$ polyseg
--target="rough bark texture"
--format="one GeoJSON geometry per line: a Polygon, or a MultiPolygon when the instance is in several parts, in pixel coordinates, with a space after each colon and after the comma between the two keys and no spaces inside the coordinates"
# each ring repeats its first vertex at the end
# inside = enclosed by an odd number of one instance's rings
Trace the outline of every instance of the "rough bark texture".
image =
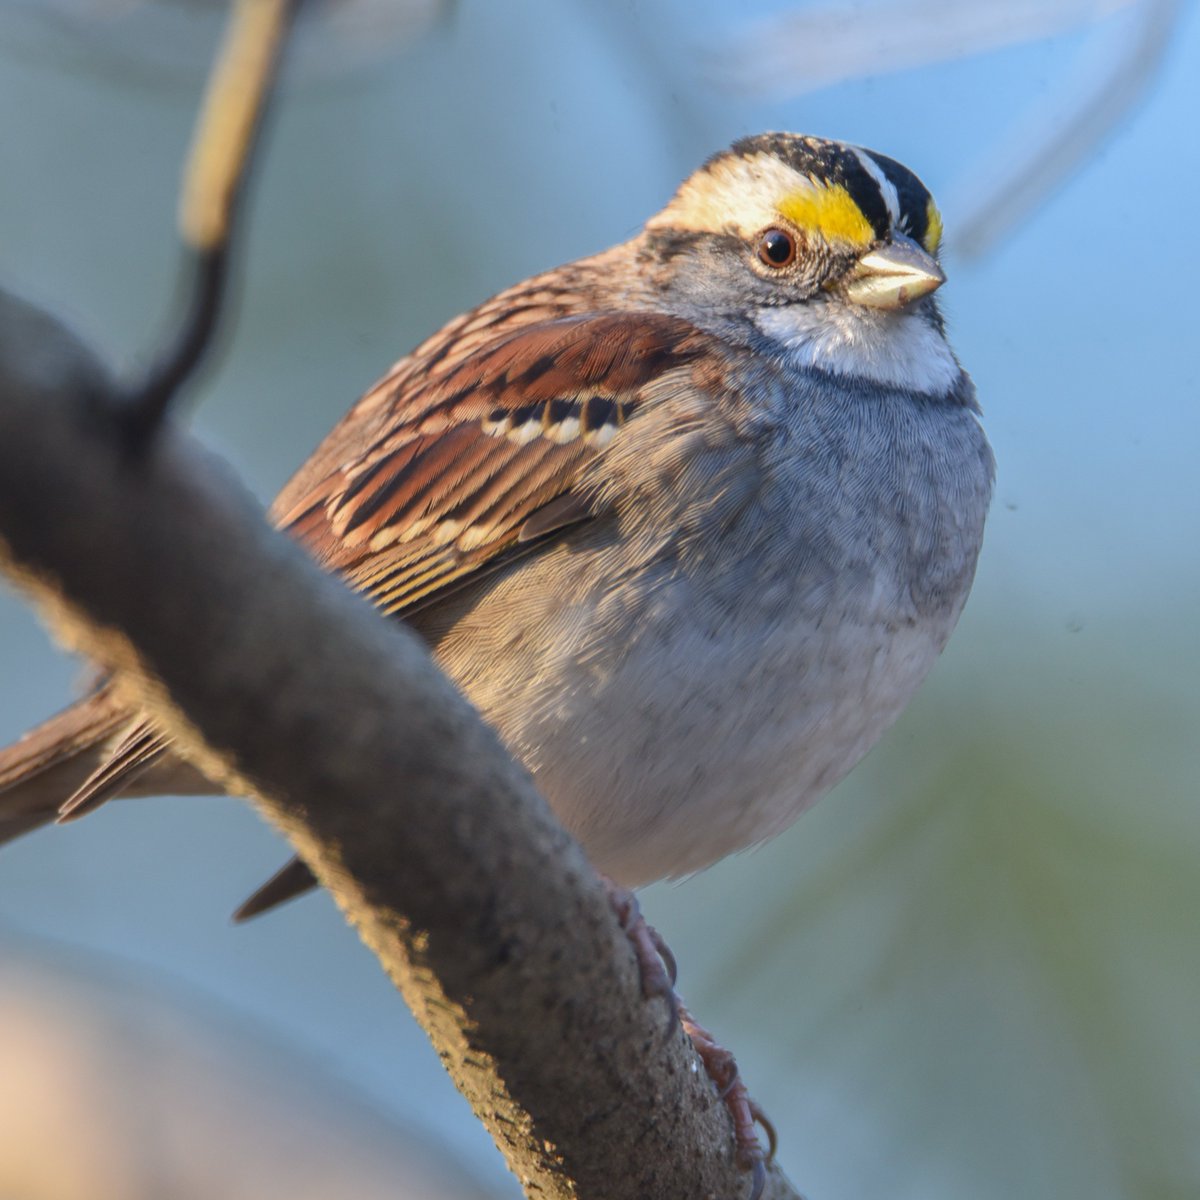
{"type": "MultiPolygon", "coordinates": [[[[734,1165],[731,1124],[681,1031],[670,1027],[664,1002],[643,1000],[633,956],[586,859],[488,729],[432,663],[419,641],[313,566],[301,550],[275,531],[227,467],[173,427],[141,453],[129,453],[102,369],[88,351],[51,319],[0,293],[0,565],[31,593],[70,644],[121,672],[131,695],[158,714],[191,758],[234,793],[250,795],[307,860],[388,971],[529,1195],[595,1198],[724,1198],[748,1195],[751,1180],[734,1165]]],[[[766,1196],[796,1196],[780,1173],[771,1169],[766,1196]]]]}

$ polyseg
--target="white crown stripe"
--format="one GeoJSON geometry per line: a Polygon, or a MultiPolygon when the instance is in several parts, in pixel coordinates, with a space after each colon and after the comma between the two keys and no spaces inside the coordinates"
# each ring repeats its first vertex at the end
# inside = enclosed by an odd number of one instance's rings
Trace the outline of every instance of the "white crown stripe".
{"type": "Polygon", "coordinates": [[[870,154],[857,147],[850,147],[865,171],[876,183],[889,213],[893,227],[899,226],[901,217],[901,209],[897,189],[870,154]]]}

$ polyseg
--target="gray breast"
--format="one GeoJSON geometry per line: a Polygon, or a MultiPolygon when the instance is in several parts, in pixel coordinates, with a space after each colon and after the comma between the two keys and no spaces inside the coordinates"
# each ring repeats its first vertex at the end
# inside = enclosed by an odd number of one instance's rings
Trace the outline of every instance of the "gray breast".
{"type": "Polygon", "coordinates": [[[752,413],[700,415],[690,428],[689,462],[707,456],[694,472],[671,476],[672,442],[685,418],[660,406],[661,433],[645,428],[633,461],[643,491],[604,520],[487,586],[461,607],[437,648],[440,660],[533,774],[547,799],[603,871],[628,885],[699,869],[719,857],[777,833],[850,769],[900,713],[948,638],[970,587],[991,489],[992,461],[965,379],[962,393],[946,401],[850,386],[807,373],[759,379],[755,393],[767,399],[752,413]]]}
{"type": "Polygon", "coordinates": [[[891,585],[894,593],[883,600],[893,605],[897,616],[923,617],[961,607],[972,578],[992,489],[995,463],[979,421],[972,385],[965,375],[949,397],[935,398],[806,373],[796,378],[788,399],[766,418],[775,433],[768,450],[773,494],[767,501],[776,520],[789,524],[800,561],[793,574],[846,594],[891,585]]]}

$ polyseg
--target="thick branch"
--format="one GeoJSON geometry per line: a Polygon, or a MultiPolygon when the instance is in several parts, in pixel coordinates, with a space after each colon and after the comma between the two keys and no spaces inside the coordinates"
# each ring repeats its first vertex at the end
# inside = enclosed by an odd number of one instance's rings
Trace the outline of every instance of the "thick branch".
{"type": "MultiPolygon", "coordinates": [[[[137,701],[153,709],[205,771],[256,803],[285,832],[380,958],[529,1194],[606,1198],[746,1196],[750,1178],[735,1167],[728,1117],[662,1002],[644,1002],[631,953],[589,864],[491,733],[432,663],[418,641],[316,568],[296,546],[275,531],[227,468],[174,428],[137,456],[127,453],[104,374],[87,351],[52,320],[0,294],[0,564],[30,590],[73,645],[121,672],[137,701]]],[[[766,1195],[796,1195],[773,1169],[766,1195]]]]}

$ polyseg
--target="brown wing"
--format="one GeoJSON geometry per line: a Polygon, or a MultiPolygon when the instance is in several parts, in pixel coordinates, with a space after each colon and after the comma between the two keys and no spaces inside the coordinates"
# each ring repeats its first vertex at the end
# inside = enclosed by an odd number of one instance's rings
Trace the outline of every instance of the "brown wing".
{"type": "Polygon", "coordinates": [[[434,380],[416,380],[392,398],[385,421],[386,433],[323,479],[276,518],[323,563],[369,595],[387,613],[425,605],[480,571],[532,550],[557,531],[589,516],[588,503],[571,489],[582,467],[611,441],[642,404],[645,384],[699,355],[703,337],[684,322],[660,316],[599,314],[557,319],[520,330],[468,356],[434,380]]]}
{"type": "MultiPolygon", "coordinates": [[[[648,383],[697,359],[705,337],[684,321],[652,314],[601,313],[554,318],[498,335],[468,353],[442,357],[428,376],[415,372],[419,352],[369,393],[331,434],[272,508],[272,519],[303,543],[323,566],[337,572],[389,614],[421,608],[487,570],[494,570],[552,540],[558,532],[593,516],[590,498],[572,490],[581,470],[612,441],[646,401],[648,383]]],[[[160,756],[170,742],[147,721],[132,728],[113,754],[63,805],[63,816],[77,817],[116,795],[160,756]]]]}
{"type": "Polygon", "coordinates": [[[281,490],[270,512],[277,524],[327,477],[361,454],[402,420],[409,397],[441,380],[470,357],[509,338],[514,333],[563,318],[582,316],[599,311],[594,301],[598,280],[609,280],[625,270],[628,247],[616,247],[594,258],[564,265],[514,285],[448,322],[393,366],[391,370],[361,397],[332,429],[281,490]]]}

